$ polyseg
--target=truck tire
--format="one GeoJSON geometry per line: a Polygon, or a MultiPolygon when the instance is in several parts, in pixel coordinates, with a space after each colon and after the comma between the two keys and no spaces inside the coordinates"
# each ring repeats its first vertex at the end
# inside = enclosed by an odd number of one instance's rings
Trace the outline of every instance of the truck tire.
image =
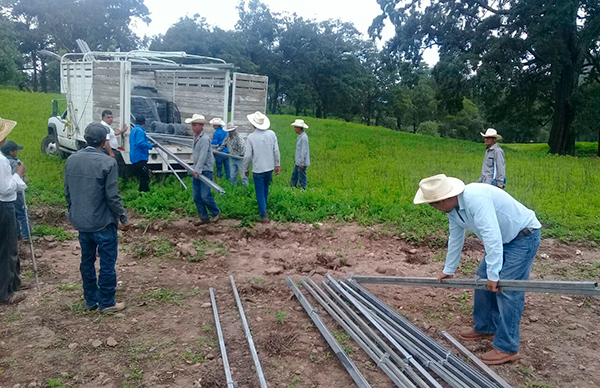
{"type": "Polygon", "coordinates": [[[58,143],[55,134],[49,134],[41,141],[41,153],[46,154],[53,156],[58,156],[64,159],[67,155],[66,153],[58,149],[58,143]]]}

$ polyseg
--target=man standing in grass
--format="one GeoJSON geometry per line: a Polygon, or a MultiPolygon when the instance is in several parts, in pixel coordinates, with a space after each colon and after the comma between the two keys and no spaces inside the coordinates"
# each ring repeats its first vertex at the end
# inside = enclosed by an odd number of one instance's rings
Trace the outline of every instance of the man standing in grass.
{"type": "Polygon", "coordinates": [[[147,166],[149,155],[149,150],[153,148],[152,144],[148,141],[145,129],[145,118],[139,115],[136,119],[136,125],[131,131],[129,140],[130,142],[130,160],[133,165],[134,171],[139,180],[139,192],[149,192],[149,172],[147,166]]]}
{"type": "Polygon", "coordinates": [[[195,134],[193,146],[193,155],[192,153],[194,167],[193,182],[193,198],[202,223],[217,222],[221,216],[221,212],[211,192],[211,188],[200,179],[200,174],[211,180],[213,179],[213,169],[214,159],[209,136],[204,132],[205,116],[196,113],[192,117],[185,120],[186,124],[191,124],[193,133],[195,134]],[[208,215],[210,211],[212,218],[208,215]]]}
{"type": "Polygon", "coordinates": [[[498,140],[502,139],[502,136],[498,134],[496,130],[492,128],[488,128],[485,134],[484,133],[480,133],[484,138],[485,144],[487,148],[482,167],[481,175],[477,182],[480,183],[484,183],[493,185],[503,189],[506,181],[505,158],[503,149],[497,144],[498,140]]]}
{"type": "MultiPolygon", "coordinates": [[[[23,164],[18,164],[13,174],[8,159],[0,153],[0,304],[15,304],[25,299],[25,295],[16,293],[19,289],[21,285],[19,274],[20,269],[19,264],[17,234],[17,227],[14,204],[17,198],[17,192],[25,189],[26,185],[23,179],[25,172],[25,168],[23,164]]],[[[16,122],[0,118],[0,147],[5,144],[5,140],[16,124],[16,122]]]]}
{"type": "Polygon", "coordinates": [[[291,179],[291,187],[297,187],[299,183],[301,188],[305,190],[307,185],[307,175],[306,170],[310,163],[309,140],[305,130],[309,128],[307,124],[301,119],[296,119],[291,125],[299,136],[297,137],[295,156],[295,165],[291,179]]]}
{"type": "Polygon", "coordinates": [[[87,125],[84,136],[88,146],[69,157],[66,162],[64,176],[64,189],[69,211],[68,218],[75,229],[79,231],[79,240],[82,254],[80,268],[86,305],[89,310],[98,309],[104,313],[110,314],[123,310],[126,304],[115,302],[117,279],[115,267],[118,254],[118,243],[117,226],[120,221],[125,232],[130,226],[118,189],[118,168],[116,160],[102,152],[106,142],[106,129],[99,122],[87,125]],[[95,261],[98,254],[100,261],[100,269],[96,277],[95,261]]]}
{"type": "Polygon", "coordinates": [[[231,185],[236,185],[238,178],[238,171],[242,181],[242,185],[249,185],[248,177],[242,172],[243,164],[243,156],[244,158],[246,148],[245,143],[236,129],[237,127],[233,123],[229,123],[224,130],[227,134],[226,138],[217,150],[220,151],[226,147],[229,149],[230,156],[230,181],[231,185]],[[235,155],[241,158],[234,158],[235,155]]]}
{"type": "Polygon", "coordinates": [[[260,217],[260,222],[268,223],[269,221],[267,210],[267,206],[269,191],[269,186],[272,180],[274,171],[277,176],[280,172],[280,155],[276,133],[269,129],[270,121],[267,116],[258,111],[252,114],[246,116],[255,129],[253,133],[248,136],[246,147],[246,151],[243,163],[245,175],[249,175],[250,164],[252,163],[253,167],[253,176],[260,217]]]}
{"type": "Polygon", "coordinates": [[[120,153],[118,150],[119,145],[118,142],[117,137],[127,131],[127,127],[128,126],[124,125],[122,130],[116,130],[116,131],[112,128],[113,118],[113,114],[111,110],[103,110],[101,117],[101,124],[106,128],[107,132],[107,141],[105,147],[106,150],[109,155],[110,156],[118,159],[120,157],[120,153]]]}
{"type": "MultiPolygon", "coordinates": [[[[229,150],[227,146],[222,146],[227,136],[227,132],[222,128],[225,126],[225,122],[220,118],[214,118],[208,122],[212,125],[215,131],[213,134],[212,146],[217,149],[221,152],[225,153],[229,153],[229,150]]],[[[228,180],[230,180],[230,174],[229,157],[224,155],[214,155],[215,160],[217,177],[221,178],[223,175],[223,168],[225,171],[225,175],[228,180]]]]}
{"type": "MultiPolygon", "coordinates": [[[[17,221],[17,230],[18,238],[22,238],[24,240],[28,240],[30,236],[29,235],[28,219],[25,207],[24,191],[17,191],[17,199],[15,202],[15,209],[17,221]]],[[[18,151],[23,149],[24,147],[11,140],[6,142],[1,148],[2,153],[6,156],[10,164],[12,174],[15,174],[16,168],[21,162],[18,158],[18,151]]],[[[28,182],[26,178],[22,178],[27,185],[28,182]]]]}
{"type": "Polygon", "coordinates": [[[482,279],[487,279],[487,290],[475,290],[473,317],[474,326],[461,332],[459,337],[464,341],[472,341],[484,338],[493,338],[493,349],[484,354],[480,357],[483,362],[489,365],[501,364],[519,359],[520,330],[519,326],[523,311],[525,298],[524,292],[503,291],[498,288],[499,279],[527,280],[540,244],[540,233],[541,225],[533,211],[528,209],[504,191],[487,184],[473,183],[466,186],[461,180],[441,174],[421,180],[418,191],[414,199],[415,204],[428,203],[436,209],[448,214],[450,234],[445,266],[438,278],[439,283],[446,278],[452,278],[459,264],[467,229],[473,232],[484,242],[485,256],[477,271],[477,276],[482,279]]]}

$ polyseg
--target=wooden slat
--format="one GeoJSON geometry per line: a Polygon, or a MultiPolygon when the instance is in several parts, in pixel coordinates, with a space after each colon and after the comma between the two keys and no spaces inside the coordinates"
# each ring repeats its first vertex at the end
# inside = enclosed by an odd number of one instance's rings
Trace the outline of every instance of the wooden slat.
{"type": "Polygon", "coordinates": [[[268,85],[266,82],[259,82],[251,81],[237,80],[236,83],[236,90],[239,88],[245,88],[262,90],[266,90],[268,85]]]}
{"type": "Polygon", "coordinates": [[[235,73],[234,75],[236,79],[236,82],[244,80],[248,80],[259,81],[268,82],[268,77],[266,76],[261,75],[257,75],[241,73],[235,73]]]}

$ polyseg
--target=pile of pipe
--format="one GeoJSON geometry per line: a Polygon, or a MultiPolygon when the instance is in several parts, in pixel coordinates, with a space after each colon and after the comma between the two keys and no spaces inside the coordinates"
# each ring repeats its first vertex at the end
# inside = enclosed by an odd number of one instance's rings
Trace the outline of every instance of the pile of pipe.
{"type": "Polygon", "coordinates": [[[188,126],[184,124],[170,123],[163,123],[158,121],[154,121],[148,126],[147,131],[148,133],[161,134],[173,135],[180,136],[184,136],[188,135],[190,131],[188,126]]]}

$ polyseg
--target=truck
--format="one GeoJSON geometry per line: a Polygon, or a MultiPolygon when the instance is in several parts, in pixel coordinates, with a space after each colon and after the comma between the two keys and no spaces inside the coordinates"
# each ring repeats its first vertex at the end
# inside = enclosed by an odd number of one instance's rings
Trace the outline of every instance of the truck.
{"type": "MultiPolygon", "coordinates": [[[[84,130],[89,123],[101,121],[101,112],[108,109],[113,112],[115,129],[130,128],[138,115],[144,115],[148,132],[157,132],[184,136],[191,135],[190,129],[181,124],[195,113],[203,114],[208,120],[218,117],[236,124],[243,135],[253,130],[245,116],[256,111],[265,112],[269,77],[236,72],[234,65],[220,59],[177,52],[136,51],[126,52],[91,52],[69,53],[62,56],[60,66],[61,93],[65,96],[66,108],[59,111],[60,101],[52,101],[52,116],[48,119],[47,132],[41,143],[42,153],[64,157],[85,147],[84,130]]],[[[152,149],[149,156],[148,167],[154,173],[167,173],[173,171],[184,171],[178,163],[168,158],[167,154],[159,149],[152,149]]],[[[166,148],[188,164],[192,162],[192,148],[185,144],[164,144],[166,148]]],[[[129,130],[118,136],[119,150],[125,165],[131,164],[129,153],[129,130]]]]}

